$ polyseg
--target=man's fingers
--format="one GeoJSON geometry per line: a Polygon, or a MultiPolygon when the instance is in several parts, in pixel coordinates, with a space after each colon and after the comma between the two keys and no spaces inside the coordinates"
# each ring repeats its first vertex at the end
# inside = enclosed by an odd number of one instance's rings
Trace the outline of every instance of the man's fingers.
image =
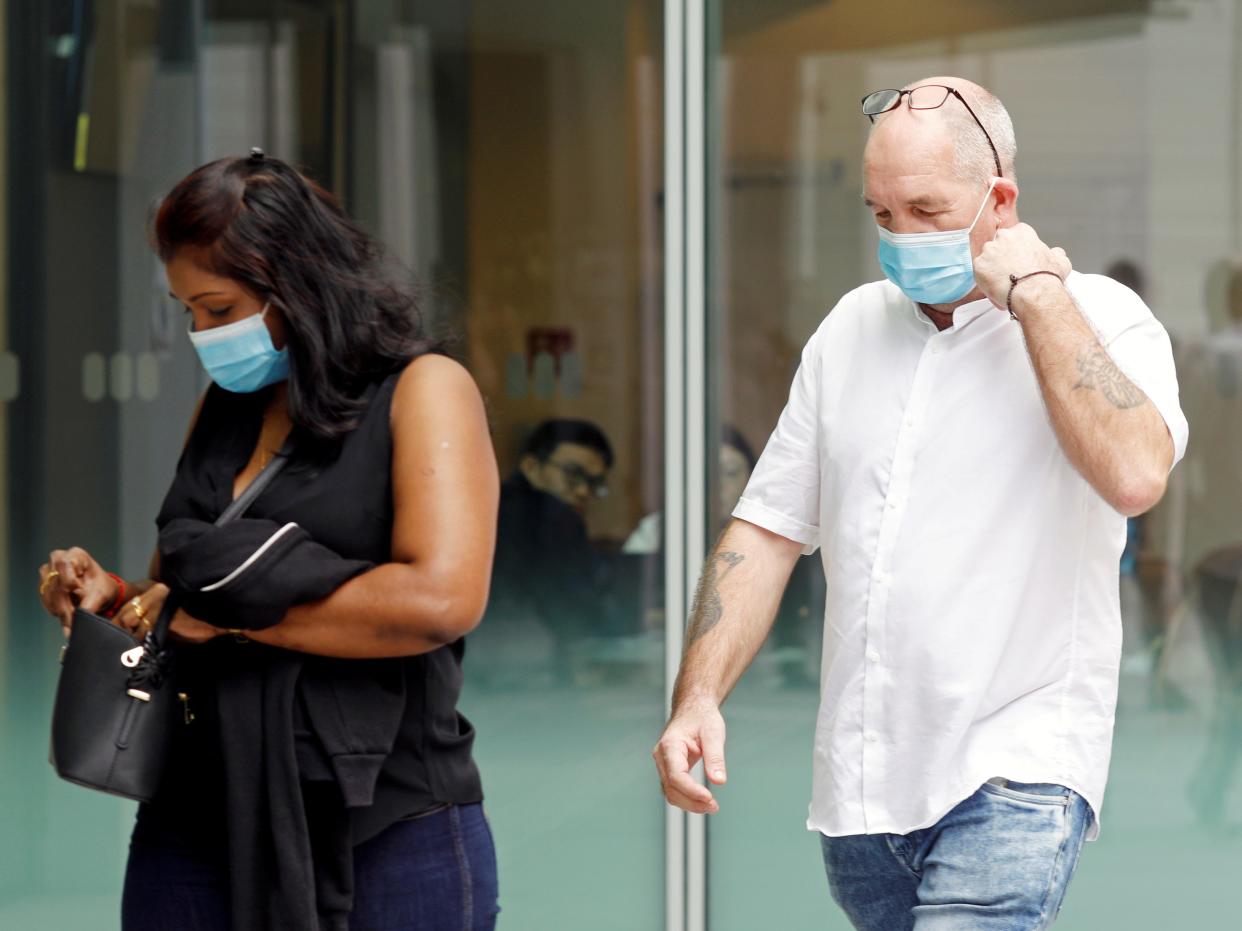
{"type": "MultiPolygon", "coordinates": [[[[690,770],[693,764],[691,757],[691,749],[683,738],[667,738],[658,745],[654,754],[661,779],[666,794],[672,802],[672,794],[676,793],[699,805],[704,805],[712,802],[712,796],[709,790],[690,775],[690,770]]],[[[697,750],[693,756],[698,757],[697,750]]]]}
{"type": "Polygon", "coordinates": [[[723,785],[727,779],[724,750],[725,746],[725,726],[723,720],[718,715],[703,723],[700,734],[704,767],[708,780],[717,785],[723,785]]]}
{"type": "Polygon", "coordinates": [[[714,797],[708,788],[697,781],[687,772],[667,772],[664,781],[665,795],[671,799],[674,794],[682,796],[699,806],[714,804],[714,797]]]}
{"type": "MultiPolygon", "coordinates": [[[[664,795],[669,804],[688,812],[698,814],[714,814],[719,812],[719,805],[709,793],[706,800],[696,797],[692,797],[666,784],[664,788],[664,795]]],[[[705,788],[699,785],[700,790],[705,788]]]]}

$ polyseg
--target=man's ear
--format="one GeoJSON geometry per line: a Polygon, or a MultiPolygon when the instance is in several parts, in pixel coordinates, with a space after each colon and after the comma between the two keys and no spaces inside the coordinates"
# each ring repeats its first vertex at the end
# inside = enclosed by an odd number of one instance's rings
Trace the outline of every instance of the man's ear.
{"type": "Polygon", "coordinates": [[[998,227],[1003,228],[1015,225],[1018,221],[1017,211],[1016,207],[1019,191],[1017,184],[1012,179],[1002,178],[997,180],[993,188],[993,202],[992,209],[995,213],[998,227]]]}

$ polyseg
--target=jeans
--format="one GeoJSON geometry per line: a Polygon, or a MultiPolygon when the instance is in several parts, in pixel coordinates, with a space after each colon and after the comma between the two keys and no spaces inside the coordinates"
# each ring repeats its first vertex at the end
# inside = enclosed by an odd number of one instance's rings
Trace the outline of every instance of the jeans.
{"type": "MultiPolygon", "coordinates": [[[[496,862],[492,836],[481,804],[454,806],[416,818],[399,821],[354,850],[354,905],[350,920],[350,931],[492,931],[499,910],[496,862]]],[[[139,824],[131,841],[122,905],[122,928],[127,931],[230,931],[228,865],[220,852],[190,846],[157,825],[139,824]]]]}
{"type": "Polygon", "coordinates": [[[1072,790],[1053,784],[1027,784],[1002,780],[986,783],[934,826],[904,835],[882,834],[820,838],[831,894],[858,931],[1033,931],[1049,927],[1057,917],[1092,817],[1088,804],[1072,790]]]}

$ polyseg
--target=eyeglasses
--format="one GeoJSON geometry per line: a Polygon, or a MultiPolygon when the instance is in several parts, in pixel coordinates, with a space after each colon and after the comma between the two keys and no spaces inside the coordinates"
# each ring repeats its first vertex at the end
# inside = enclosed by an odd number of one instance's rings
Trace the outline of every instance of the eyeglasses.
{"type": "Polygon", "coordinates": [[[944,105],[950,95],[955,96],[963,105],[984,134],[994,157],[998,177],[1004,177],[997,150],[987,130],[962,95],[954,88],[942,85],[928,84],[906,90],[886,89],[873,92],[862,98],[862,111],[873,124],[877,115],[896,109],[904,96],[909,95],[908,106],[913,110],[934,110],[944,105]]]}
{"type": "Polygon", "coordinates": [[[590,494],[598,498],[605,498],[609,492],[605,475],[591,475],[579,466],[575,464],[548,460],[546,464],[554,467],[561,471],[571,486],[576,487],[581,486],[587,488],[590,494]]]}

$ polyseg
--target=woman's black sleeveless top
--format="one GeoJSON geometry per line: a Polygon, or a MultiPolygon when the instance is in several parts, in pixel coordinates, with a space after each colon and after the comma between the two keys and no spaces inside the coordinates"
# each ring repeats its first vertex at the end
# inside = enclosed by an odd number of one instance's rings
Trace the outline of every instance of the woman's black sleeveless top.
{"type": "MultiPolygon", "coordinates": [[[[391,403],[399,372],[367,388],[368,404],[358,426],[331,449],[304,456],[296,445],[287,465],[253,503],[245,516],[297,523],[316,541],[344,557],[382,563],[390,561],[393,526],[391,403]]],[[[381,771],[373,805],[353,811],[354,842],[361,842],[396,820],[448,803],[467,804],[482,800],[481,781],[472,757],[473,727],[455,708],[462,684],[463,640],[434,651],[400,660],[404,670],[406,708],[394,749],[381,771]]],[[[248,462],[258,441],[266,392],[235,394],[211,385],[156,522],[160,526],[178,516],[214,521],[232,500],[235,477],[248,462]]],[[[156,804],[170,815],[190,804],[204,814],[215,809],[225,789],[219,780],[219,749],[193,737],[210,732],[209,728],[182,727],[166,786],[156,804]]],[[[223,635],[202,646],[180,649],[177,663],[194,689],[209,689],[213,664],[228,661],[228,651],[255,649],[223,635]]],[[[375,661],[307,657],[305,661],[330,670],[332,664],[366,663],[375,661]]]]}

